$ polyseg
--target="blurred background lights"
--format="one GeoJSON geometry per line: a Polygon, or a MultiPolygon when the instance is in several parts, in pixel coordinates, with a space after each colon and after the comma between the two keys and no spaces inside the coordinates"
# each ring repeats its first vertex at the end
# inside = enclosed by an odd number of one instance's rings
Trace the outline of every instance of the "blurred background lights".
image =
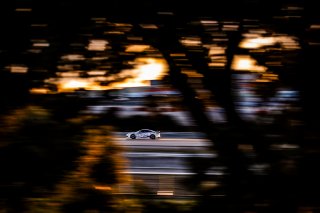
{"type": "Polygon", "coordinates": [[[232,64],[232,68],[233,70],[246,71],[264,72],[268,69],[267,68],[263,66],[256,65],[257,63],[256,61],[249,56],[247,55],[235,55],[232,64]]]}
{"type": "Polygon", "coordinates": [[[88,47],[88,50],[91,51],[102,51],[106,50],[106,47],[108,43],[108,41],[104,40],[90,40],[88,47]]]}

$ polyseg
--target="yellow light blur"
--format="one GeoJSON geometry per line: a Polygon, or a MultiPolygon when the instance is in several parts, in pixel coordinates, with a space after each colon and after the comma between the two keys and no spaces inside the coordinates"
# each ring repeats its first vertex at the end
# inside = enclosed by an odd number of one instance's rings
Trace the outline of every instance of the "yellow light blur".
{"type": "Polygon", "coordinates": [[[260,48],[264,46],[271,45],[275,44],[276,40],[274,37],[260,37],[258,38],[247,38],[242,41],[239,46],[242,48],[249,49],[253,49],[260,48]]]}
{"type": "Polygon", "coordinates": [[[131,73],[132,78],[129,78],[122,82],[118,82],[110,85],[115,88],[133,87],[146,86],[150,86],[150,80],[158,80],[162,78],[167,70],[165,61],[163,59],[147,58],[139,58],[135,60],[136,65],[134,69],[130,70],[124,70],[123,73],[120,73],[119,76],[126,76],[130,74],[131,73]]]}
{"type": "Polygon", "coordinates": [[[265,46],[269,46],[274,45],[277,43],[281,44],[282,47],[286,49],[299,49],[300,47],[298,42],[297,42],[295,37],[283,35],[277,35],[279,36],[267,37],[260,37],[250,38],[246,38],[238,45],[242,48],[249,49],[257,49],[265,46]]]}
{"type": "Polygon", "coordinates": [[[268,69],[266,67],[262,66],[260,66],[256,65],[256,60],[252,59],[250,56],[246,55],[235,55],[233,60],[232,63],[231,68],[234,70],[244,71],[259,72],[264,72],[268,69]]]}
{"type": "Polygon", "coordinates": [[[150,80],[157,79],[161,76],[163,69],[164,69],[162,64],[158,63],[155,63],[155,61],[149,61],[151,62],[150,64],[142,65],[139,68],[138,66],[139,74],[138,78],[142,80],[150,80]]]}
{"type": "MultiPolygon", "coordinates": [[[[72,78],[72,75],[68,75],[68,77],[63,76],[64,78],[57,79],[52,82],[58,85],[59,92],[64,92],[73,91],[82,88],[88,90],[105,90],[118,88],[133,87],[150,86],[150,80],[160,80],[165,74],[167,65],[163,59],[149,58],[138,58],[134,61],[135,67],[131,70],[124,70],[114,76],[104,77],[100,78],[96,77],[84,78],[72,78]],[[99,81],[109,80],[125,79],[119,82],[114,82],[107,86],[100,86],[99,81]]],[[[100,72],[93,71],[94,74],[100,74],[103,72],[99,71],[100,72]]]]}
{"type": "Polygon", "coordinates": [[[147,50],[147,49],[151,47],[148,45],[129,45],[126,49],[125,51],[128,52],[143,52],[147,50]]]}
{"type": "Polygon", "coordinates": [[[81,80],[83,79],[69,79],[71,80],[66,79],[64,80],[62,80],[61,84],[58,86],[60,86],[59,88],[63,90],[70,90],[82,88],[87,88],[89,86],[90,82],[89,82],[85,79],[81,80]]]}

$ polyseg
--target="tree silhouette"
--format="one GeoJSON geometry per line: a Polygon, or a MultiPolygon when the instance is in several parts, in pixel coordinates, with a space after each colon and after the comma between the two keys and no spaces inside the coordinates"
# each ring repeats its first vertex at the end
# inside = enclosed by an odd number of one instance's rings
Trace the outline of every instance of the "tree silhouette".
{"type": "Polygon", "coordinates": [[[39,196],[44,192],[53,188],[56,182],[60,180],[66,172],[75,166],[73,162],[80,155],[82,151],[80,147],[81,135],[80,126],[60,123],[51,119],[49,114],[45,109],[35,106],[27,106],[27,107],[16,110],[5,116],[2,116],[0,139],[1,143],[1,169],[2,173],[1,178],[1,198],[5,203],[9,210],[16,212],[23,212],[25,199],[28,197],[39,196]]]}

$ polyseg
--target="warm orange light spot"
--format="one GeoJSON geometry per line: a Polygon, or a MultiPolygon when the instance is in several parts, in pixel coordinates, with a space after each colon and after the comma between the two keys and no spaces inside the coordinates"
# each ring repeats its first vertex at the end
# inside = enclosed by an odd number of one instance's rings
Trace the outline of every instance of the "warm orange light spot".
{"type": "Polygon", "coordinates": [[[108,191],[112,190],[112,188],[108,186],[100,186],[94,185],[94,188],[97,190],[104,190],[108,191]]]}
{"type": "Polygon", "coordinates": [[[86,79],[71,79],[73,80],[64,79],[59,81],[58,86],[59,92],[69,92],[74,91],[78,89],[93,90],[101,90],[112,89],[108,86],[102,86],[93,78],[90,78],[86,79]]]}
{"type": "Polygon", "coordinates": [[[148,45],[129,45],[126,49],[125,51],[128,52],[143,52],[147,50],[147,49],[151,47],[148,45]]]}
{"type": "Polygon", "coordinates": [[[47,94],[51,92],[46,88],[32,88],[31,90],[30,88],[30,93],[33,94],[47,94]]]}
{"type": "Polygon", "coordinates": [[[210,47],[209,51],[209,55],[220,55],[225,54],[225,49],[226,48],[217,46],[213,46],[211,47],[210,47]]]}
{"type": "Polygon", "coordinates": [[[64,88],[76,88],[85,87],[89,84],[87,82],[83,81],[76,80],[72,80],[68,82],[63,85],[64,88]]]}
{"type": "Polygon", "coordinates": [[[225,63],[223,62],[212,62],[214,63],[209,63],[209,66],[212,67],[224,67],[225,65],[225,63]]]}
{"type": "Polygon", "coordinates": [[[163,59],[153,58],[138,58],[132,62],[134,64],[134,68],[129,70],[130,69],[123,70],[119,73],[107,76],[104,76],[107,71],[99,70],[93,70],[88,72],[90,77],[84,78],[79,78],[80,71],[75,71],[63,72],[59,73],[58,78],[51,78],[46,80],[46,83],[55,84],[58,88],[58,92],[70,92],[74,91],[78,89],[93,90],[106,90],[118,88],[133,87],[150,86],[150,80],[160,80],[164,76],[167,69],[167,65],[163,59]],[[100,85],[100,82],[107,82],[109,81],[116,81],[105,86],[100,85]]]}

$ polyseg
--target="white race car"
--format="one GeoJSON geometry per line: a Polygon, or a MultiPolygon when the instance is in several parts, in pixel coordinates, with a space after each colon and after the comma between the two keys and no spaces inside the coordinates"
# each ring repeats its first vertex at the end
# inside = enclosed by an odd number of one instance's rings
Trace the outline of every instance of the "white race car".
{"type": "Polygon", "coordinates": [[[154,139],[159,138],[160,138],[160,131],[156,131],[148,129],[143,129],[139,130],[135,132],[130,132],[126,134],[126,138],[127,137],[131,139],[146,138],[154,139]]]}

